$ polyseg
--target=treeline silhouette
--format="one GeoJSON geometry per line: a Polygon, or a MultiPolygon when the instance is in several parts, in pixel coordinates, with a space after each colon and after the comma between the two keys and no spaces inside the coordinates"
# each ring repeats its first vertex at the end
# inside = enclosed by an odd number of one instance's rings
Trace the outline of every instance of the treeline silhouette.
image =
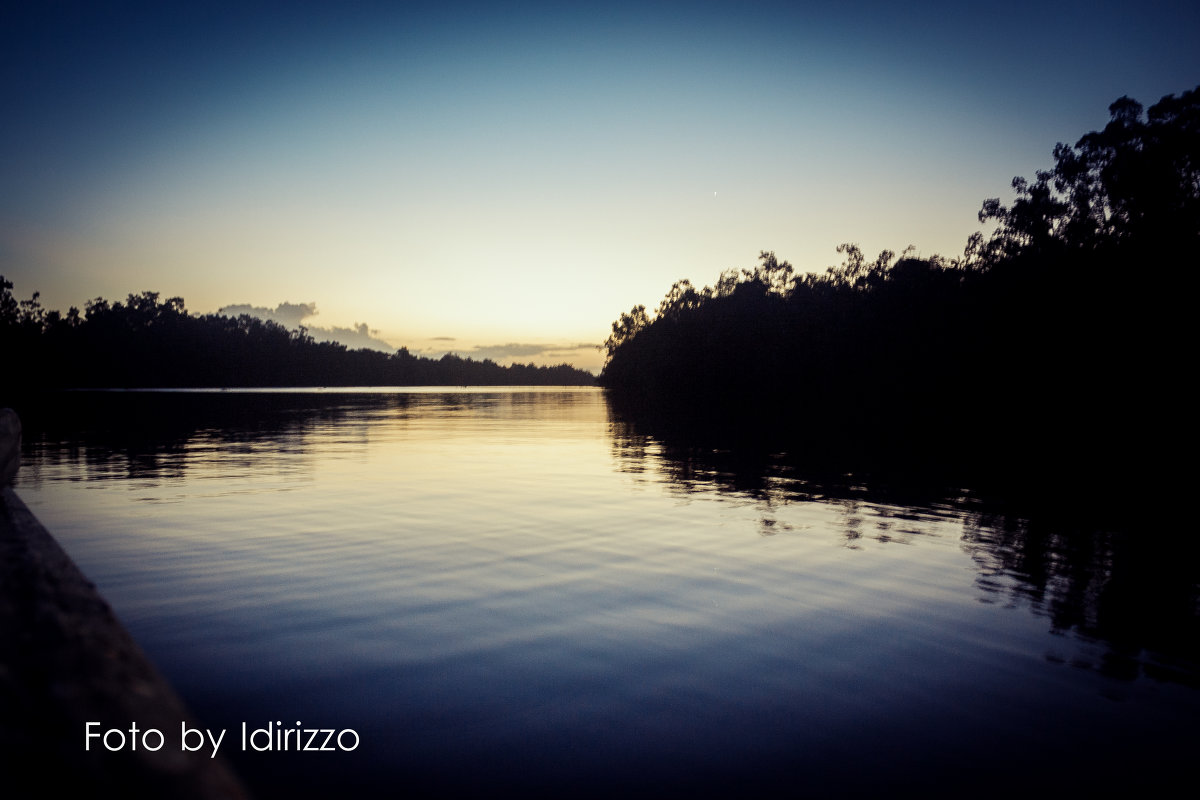
{"type": "Polygon", "coordinates": [[[1168,97],[1147,109],[1125,96],[1112,104],[1106,128],[1054,149],[1054,167],[1013,181],[1016,198],[1008,206],[993,198],[984,202],[978,219],[996,223],[991,235],[974,234],[958,259],[885,251],[871,261],[852,243],[838,247],[845,261],[821,274],[802,274],[770,252],[762,252],[754,269],[726,271],[715,285],[698,289],[685,279],[675,284],[652,315],[639,305],[613,323],[601,380],[619,412],[666,433],[708,436],[722,431],[844,461],[894,470],[959,463],[1054,481],[1083,464],[1089,481],[1106,468],[1164,477],[1155,450],[1194,430],[1182,387],[1192,359],[1187,321],[1191,310],[1181,284],[1200,254],[1200,88],[1168,97]]]}
{"type": "Polygon", "coordinates": [[[302,327],[292,331],[278,323],[247,316],[190,315],[179,296],[161,300],[158,292],[144,292],[113,303],[100,298],[88,302],[83,313],[73,306],[66,314],[42,308],[37,291],[30,299],[17,302],[12,292],[13,284],[0,276],[0,345],[9,393],[61,388],[357,386],[472,385],[591,385],[596,377],[572,366],[500,365],[489,359],[478,361],[450,354],[436,360],[411,354],[405,347],[392,354],[364,349],[350,350],[341,344],[315,341],[302,327]]]}

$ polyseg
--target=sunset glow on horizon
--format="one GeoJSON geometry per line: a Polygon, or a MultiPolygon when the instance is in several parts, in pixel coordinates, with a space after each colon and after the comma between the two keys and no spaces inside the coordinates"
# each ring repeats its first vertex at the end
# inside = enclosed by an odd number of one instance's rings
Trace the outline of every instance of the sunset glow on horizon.
{"type": "Polygon", "coordinates": [[[0,270],[22,300],[38,290],[45,307],[61,309],[147,290],[184,298],[191,313],[312,303],[309,328],[360,330],[388,345],[435,356],[447,351],[504,362],[567,363],[598,371],[611,320],[637,303],[652,308],[678,278],[710,285],[725,268],[752,268],[761,249],[812,272],[840,262],[837,245],[856,241],[869,256],[883,249],[960,256],[984,197],[1010,197],[1009,181],[1050,165],[1053,146],[1104,126],[1109,103],[1126,94],[1147,105],[1200,84],[1200,7],[1134,2],[1086,11],[1074,3],[1012,4],[1003,11],[942,3],[913,8],[866,4],[612,4],[597,6],[383,3],[198,6],[48,4],[4,13],[2,70],[7,120],[0,133],[0,270]]]}

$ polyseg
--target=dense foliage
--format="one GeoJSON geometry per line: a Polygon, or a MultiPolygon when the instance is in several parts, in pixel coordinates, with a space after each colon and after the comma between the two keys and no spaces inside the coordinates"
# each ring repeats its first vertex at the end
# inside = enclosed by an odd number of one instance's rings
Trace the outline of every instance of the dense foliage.
{"type": "Polygon", "coordinates": [[[844,263],[821,274],[801,274],[769,252],[763,252],[755,269],[725,272],[714,286],[697,289],[687,280],[676,282],[652,316],[640,305],[614,322],[601,381],[621,407],[703,415],[813,446],[823,442],[842,449],[947,448],[954,452],[1023,451],[1043,458],[1147,457],[1150,440],[1179,433],[1185,328],[1181,280],[1200,254],[1200,95],[1200,89],[1164,98],[1147,111],[1128,97],[1113,103],[1108,126],[1054,150],[1054,168],[1012,181],[1017,198],[1008,206],[993,198],[984,202],[978,218],[996,223],[992,235],[974,234],[960,258],[885,252],[871,261],[855,245],[843,245],[844,263]]]}
{"type": "Polygon", "coordinates": [[[314,341],[303,329],[289,330],[281,324],[244,315],[234,318],[215,315],[192,316],[178,297],[163,300],[153,291],[129,296],[123,304],[98,298],[87,303],[83,313],[72,307],[66,314],[42,308],[37,292],[28,300],[17,302],[12,293],[13,284],[0,276],[0,351],[4,356],[4,384],[10,393],[62,387],[201,387],[401,385],[574,385],[594,383],[593,375],[565,364],[551,367],[515,364],[506,367],[489,360],[478,361],[449,354],[438,360],[415,356],[403,347],[391,355],[366,349],[350,350],[341,344],[314,341]]]}

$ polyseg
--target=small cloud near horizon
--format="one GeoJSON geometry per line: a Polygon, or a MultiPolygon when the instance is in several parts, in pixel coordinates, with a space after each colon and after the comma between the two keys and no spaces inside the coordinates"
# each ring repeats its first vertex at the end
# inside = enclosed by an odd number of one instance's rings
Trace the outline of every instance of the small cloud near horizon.
{"type": "Polygon", "coordinates": [[[282,302],[274,309],[246,304],[237,304],[221,307],[217,314],[234,317],[245,314],[259,319],[273,321],[292,329],[304,326],[311,337],[320,342],[329,341],[339,343],[350,349],[366,348],[391,353],[398,349],[378,336],[378,330],[372,329],[365,323],[357,323],[352,327],[326,327],[309,325],[303,322],[319,314],[315,303],[298,303],[282,302]]]}
{"type": "MultiPolygon", "coordinates": [[[[365,323],[357,323],[352,327],[324,327],[311,325],[306,321],[319,314],[315,302],[299,303],[284,302],[273,308],[244,304],[227,305],[218,309],[217,314],[234,317],[245,314],[259,319],[277,322],[290,330],[303,326],[315,340],[337,342],[351,349],[367,348],[393,354],[399,348],[378,337],[378,330],[372,329],[365,323]]],[[[509,342],[501,344],[480,345],[458,348],[448,344],[443,347],[406,345],[406,349],[414,355],[437,359],[448,353],[479,361],[489,359],[501,364],[516,363],[540,363],[553,365],[574,362],[582,352],[591,357],[598,349],[598,345],[589,343],[563,343],[547,344],[509,342]]],[[[453,336],[436,336],[428,338],[425,342],[452,343],[459,340],[453,336]]]]}
{"type": "Polygon", "coordinates": [[[511,342],[497,345],[478,345],[469,349],[457,351],[459,355],[475,359],[491,359],[498,362],[505,361],[515,361],[532,357],[540,357],[544,359],[561,358],[565,360],[573,354],[583,350],[595,350],[597,345],[589,344],[549,344],[515,343],[511,342]]]}

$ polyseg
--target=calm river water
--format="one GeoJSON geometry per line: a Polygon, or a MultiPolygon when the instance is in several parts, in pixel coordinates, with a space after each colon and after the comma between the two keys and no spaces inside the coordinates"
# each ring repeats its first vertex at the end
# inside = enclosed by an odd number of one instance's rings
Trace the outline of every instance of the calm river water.
{"type": "Polygon", "coordinates": [[[872,485],[814,483],[776,454],[743,463],[735,455],[663,441],[614,415],[595,389],[490,389],[283,392],[78,393],[29,416],[18,492],[93,581],[206,726],[234,731],[271,722],[357,731],[362,745],[352,753],[226,753],[260,797],[485,793],[837,795],[916,791],[929,795],[1037,796],[1052,790],[1150,786],[1190,772],[1200,718],[1196,566],[1171,544],[1180,531],[1095,529],[993,512],[964,492],[901,501],[872,485]]]}

